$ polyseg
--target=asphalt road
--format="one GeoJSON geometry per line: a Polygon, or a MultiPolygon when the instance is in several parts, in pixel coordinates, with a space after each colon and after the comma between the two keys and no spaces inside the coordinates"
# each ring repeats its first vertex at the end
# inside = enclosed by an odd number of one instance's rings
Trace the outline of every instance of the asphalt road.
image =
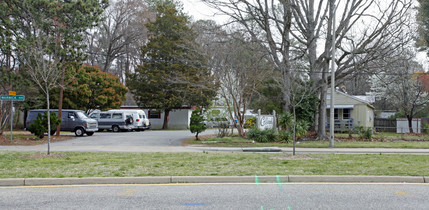
{"type": "Polygon", "coordinates": [[[245,184],[179,184],[157,185],[112,185],[64,186],[16,187],[0,187],[0,205],[2,209],[259,209],[373,209],[428,209],[429,203],[427,196],[429,192],[429,184],[390,184],[322,183],[280,183],[268,184],[249,183],[245,184]]]}

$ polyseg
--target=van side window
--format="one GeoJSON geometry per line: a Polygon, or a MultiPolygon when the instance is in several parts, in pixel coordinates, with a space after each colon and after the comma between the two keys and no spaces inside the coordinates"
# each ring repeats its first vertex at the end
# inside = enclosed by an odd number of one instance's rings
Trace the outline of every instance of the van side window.
{"type": "Polygon", "coordinates": [[[109,113],[100,113],[100,119],[110,119],[111,118],[111,114],[109,113]]]}
{"type": "Polygon", "coordinates": [[[122,113],[113,113],[112,118],[113,119],[122,119],[122,113]]]}
{"type": "Polygon", "coordinates": [[[71,118],[71,116],[75,117],[75,116],[74,112],[68,112],[68,118],[71,118]]]}
{"type": "Polygon", "coordinates": [[[90,118],[94,118],[95,119],[99,117],[99,113],[94,113],[90,115],[90,118]]]}

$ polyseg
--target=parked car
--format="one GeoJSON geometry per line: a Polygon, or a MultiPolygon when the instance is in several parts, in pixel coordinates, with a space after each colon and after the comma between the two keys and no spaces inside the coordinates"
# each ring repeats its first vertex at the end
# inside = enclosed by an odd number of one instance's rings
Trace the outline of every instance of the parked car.
{"type": "Polygon", "coordinates": [[[133,124],[134,120],[132,116],[132,113],[127,111],[106,111],[104,112],[94,112],[90,114],[90,118],[94,119],[98,121],[98,125],[99,131],[101,131],[105,129],[108,130],[112,130],[113,132],[126,131],[130,131],[136,128],[134,126],[133,124]]]}
{"type": "MultiPolygon", "coordinates": [[[[98,130],[98,125],[97,121],[92,119],[88,117],[84,111],[80,110],[63,109],[61,119],[61,131],[69,131],[74,132],[76,136],[82,136],[86,133],[89,136],[93,136],[94,132],[98,130]]],[[[39,113],[42,114],[46,112],[46,109],[39,109],[35,110],[29,110],[26,121],[26,130],[28,130],[31,125],[37,117],[39,113]]],[[[58,109],[50,109],[51,112],[55,112],[58,116],[58,109]]],[[[52,135],[56,131],[56,127],[51,130],[52,135]]]]}
{"type": "Polygon", "coordinates": [[[211,128],[220,127],[222,125],[226,125],[228,127],[232,127],[232,125],[233,125],[231,121],[224,117],[215,117],[217,118],[212,118],[204,121],[204,123],[207,128],[211,128]]]}
{"type": "Polygon", "coordinates": [[[116,112],[121,111],[125,111],[131,113],[132,113],[133,122],[134,130],[139,131],[143,131],[147,129],[150,129],[151,125],[149,120],[146,115],[144,111],[140,109],[113,109],[108,111],[114,111],[116,112]]]}

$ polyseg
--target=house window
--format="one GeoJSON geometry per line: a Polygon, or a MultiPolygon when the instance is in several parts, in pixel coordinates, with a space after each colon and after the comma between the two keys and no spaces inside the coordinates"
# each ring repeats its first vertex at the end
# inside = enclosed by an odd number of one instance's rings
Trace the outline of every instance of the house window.
{"type": "MultiPolygon", "coordinates": [[[[338,117],[338,113],[339,113],[338,109],[334,109],[334,120],[338,120],[339,118],[338,117]]],[[[326,115],[328,120],[330,119],[330,109],[327,109],[327,111],[326,115]]]]}
{"type": "Polygon", "coordinates": [[[344,109],[343,112],[343,119],[348,119],[346,120],[350,119],[350,116],[351,112],[350,111],[352,110],[348,109],[344,109]]]}
{"type": "Polygon", "coordinates": [[[149,119],[160,119],[161,117],[161,112],[157,110],[150,110],[148,111],[149,119]]]}

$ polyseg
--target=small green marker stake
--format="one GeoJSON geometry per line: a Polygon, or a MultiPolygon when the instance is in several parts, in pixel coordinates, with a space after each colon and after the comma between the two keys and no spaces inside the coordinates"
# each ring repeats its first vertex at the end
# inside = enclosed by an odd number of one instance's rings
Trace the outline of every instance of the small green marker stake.
{"type": "Polygon", "coordinates": [[[280,177],[278,174],[276,177],[278,186],[279,186],[281,192],[283,192],[282,186],[281,182],[280,177]]]}
{"type": "MultiPolygon", "coordinates": [[[[257,175],[255,175],[255,181],[256,185],[259,185],[259,180],[257,175]]],[[[262,208],[263,208],[263,207],[262,206],[262,208]]]]}

